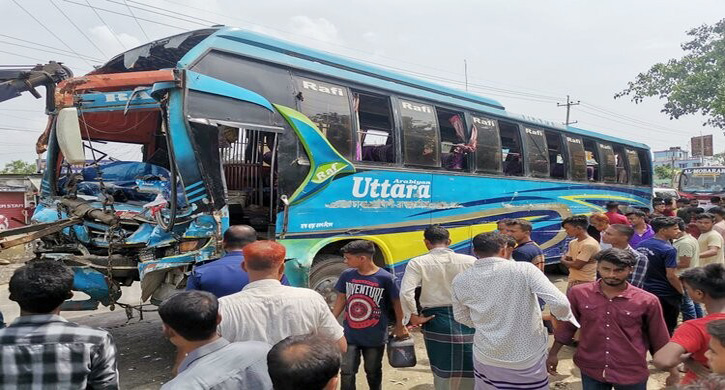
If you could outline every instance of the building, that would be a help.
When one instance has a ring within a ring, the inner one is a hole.
[[[23,226],[29,223],[30,214],[33,209],[30,202],[35,202],[42,176],[41,174],[0,174],[0,231],[12,228]]]
[[[660,151],[653,151],[653,167],[668,165],[678,169],[689,168],[703,166],[713,165],[715,161],[711,161],[711,158],[705,157],[704,160],[700,157],[692,157],[688,151],[684,150],[680,147],[670,147],[669,149]]]

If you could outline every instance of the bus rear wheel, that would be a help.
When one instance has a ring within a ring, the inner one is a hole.
[[[344,257],[336,255],[320,255],[311,269],[309,283],[310,288],[320,293],[331,308],[332,308],[337,298],[337,292],[335,286],[341,273],[349,267],[344,262]]]

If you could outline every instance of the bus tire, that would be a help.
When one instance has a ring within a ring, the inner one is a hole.
[[[326,254],[318,257],[312,267],[310,273],[309,284],[310,288],[320,293],[331,308],[334,304],[337,297],[337,292],[335,286],[342,272],[349,268],[344,262],[344,258],[342,256]]]

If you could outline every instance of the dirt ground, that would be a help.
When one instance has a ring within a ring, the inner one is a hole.
[[[171,378],[170,371],[174,355],[174,347],[161,334],[161,321],[156,312],[146,312],[141,320],[138,312],[134,312],[134,318],[128,320],[125,310],[118,308],[113,312],[104,307],[92,312],[63,312],[62,316],[84,325],[105,328],[113,335],[119,352],[118,361],[122,389],[158,389],[163,383]],[[389,366],[385,360],[383,389],[406,389],[423,390],[434,389],[429,365],[421,333],[414,330],[418,366],[411,368],[397,369]],[[5,266],[0,265],[0,309],[5,316],[6,322],[10,322],[19,315],[17,305],[8,300],[7,283],[12,273],[22,262],[24,258],[22,250],[9,252],[3,252],[0,257],[11,259],[13,264]],[[560,354],[559,375],[551,377],[550,389],[571,390],[581,389],[581,380],[579,371],[574,365],[572,359],[574,349],[565,346]],[[651,374],[647,389],[664,389],[666,374],[651,367]],[[138,305],[138,297],[140,293],[137,285],[125,289],[121,302]],[[564,291],[566,284],[566,276],[550,274],[548,278]],[[360,372],[357,379],[358,389],[367,389],[364,373]],[[145,306],[150,310],[154,306]]]

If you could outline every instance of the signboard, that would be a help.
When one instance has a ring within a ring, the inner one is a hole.
[[[23,210],[25,206],[25,192],[0,192],[0,231],[6,230],[10,228],[20,227],[25,225],[25,217],[23,214]]]
[[[692,157],[713,156],[713,135],[704,135],[706,136],[694,137],[691,138],[691,145]]]
[[[725,174],[725,168],[712,167],[708,168],[697,168],[687,169],[682,172],[686,174],[690,174],[693,176],[717,176]]]

